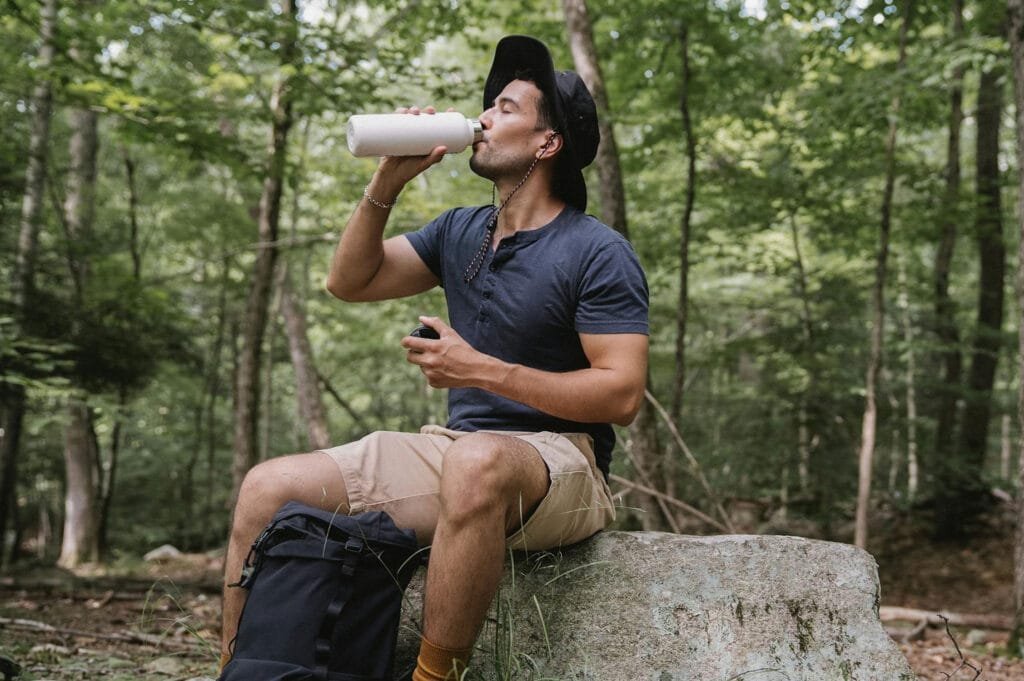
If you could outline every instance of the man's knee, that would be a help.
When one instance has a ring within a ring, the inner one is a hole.
[[[516,440],[508,437],[482,433],[475,433],[460,438],[452,444],[445,457],[442,471],[441,488],[441,510],[449,516],[455,515],[471,517],[477,514],[504,514],[516,483],[515,466],[512,458],[516,453]]]
[[[348,501],[343,479],[334,462],[320,453],[292,455],[270,459],[256,465],[248,471],[241,485],[235,510],[236,525],[265,524],[282,505],[291,500],[295,500],[320,508],[327,508],[344,513],[348,512]]]

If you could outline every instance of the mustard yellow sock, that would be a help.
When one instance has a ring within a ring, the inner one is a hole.
[[[457,681],[466,667],[472,651],[472,647],[465,649],[450,649],[435,645],[425,638],[421,638],[421,646],[417,661],[417,666],[412,675],[412,681]]]

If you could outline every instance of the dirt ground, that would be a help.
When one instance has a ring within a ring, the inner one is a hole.
[[[195,681],[216,675],[220,601],[217,591],[221,559],[215,555],[189,555],[173,561],[74,577],[55,569],[38,569],[0,575],[0,654],[17,660],[23,668],[19,681],[57,681],[91,679],[118,681]],[[938,545],[927,540],[924,533],[904,523],[899,531],[877,533],[873,552],[879,564],[883,604],[927,610],[979,614],[1012,615],[1012,523],[1004,517],[960,545]],[[1007,633],[996,631],[928,628],[919,639],[898,643],[920,679],[930,681],[1024,681],[1024,661],[1008,659],[1003,652]],[[886,624],[896,638],[913,624]]]
[[[951,543],[937,543],[929,539],[927,527],[906,519],[878,532],[872,551],[879,565],[883,604],[946,613],[1013,616],[1013,541],[1014,523],[1012,510],[1008,505],[981,522],[968,540]],[[1007,632],[953,627],[948,633],[943,629],[929,628],[919,640],[900,643],[900,647],[921,680],[1024,681],[1024,661],[1011,659],[1005,655]],[[898,625],[886,625],[891,630]]]

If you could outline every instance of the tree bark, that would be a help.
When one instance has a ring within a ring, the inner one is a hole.
[[[629,233],[621,166],[615,139],[612,114],[600,67],[586,0],[563,0],[563,7],[575,68],[593,95],[597,109],[601,139],[596,159],[600,181],[601,215],[603,221],[628,239]],[[653,486],[663,487],[665,481],[656,420],[645,402],[638,415],[629,428],[631,452],[637,466],[648,475]],[[641,505],[643,512],[641,521],[645,529],[663,529],[674,524],[668,508],[650,496],[644,496]]]
[[[939,491],[937,529],[941,535],[953,537],[963,535],[971,519],[981,510],[984,497],[982,478],[987,448],[992,405],[992,393],[1000,353],[1003,316],[1006,257],[1001,214],[999,155],[999,139],[1002,111],[1002,67],[997,65],[981,73],[976,114],[976,215],[974,228],[980,264],[976,327],[972,343],[971,360],[957,455],[951,465],[942,467],[943,478]],[[1000,19],[996,33],[1001,36],[1004,26]]]
[[[205,377],[202,396],[203,410],[205,461],[206,475],[203,506],[201,516],[199,541],[201,546],[215,537],[211,527],[211,520],[215,511],[213,502],[214,482],[219,477],[214,465],[217,448],[219,429],[216,422],[216,413],[217,399],[221,389],[221,361],[228,323],[227,298],[227,291],[230,280],[231,262],[229,258],[224,258],[218,294],[216,332],[211,350],[204,364]]]
[[[964,69],[958,65],[954,70],[950,84],[950,111],[949,115],[943,215],[938,248],[936,252],[934,280],[935,331],[939,341],[942,376],[935,413],[936,429],[932,467],[938,481],[945,478],[941,471],[954,455],[954,449],[957,402],[961,392],[962,370],[962,356],[960,348],[960,336],[956,322],[956,307],[949,293],[949,280],[957,233],[959,195],[961,186],[960,142],[963,113],[962,105]],[[958,42],[964,35],[963,0],[953,0],[953,39]]]
[[[118,408],[115,416],[110,439],[110,454],[105,471],[100,465],[99,494],[98,544],[101,555],[107,555],[109,550],[109,519],[116,486],[118,467],[124,428],[128,399],[127,388],[122,385],[118,390]],[[96,450],[99,464],[100,452]]]
[[[142,255],[139,241],[138,212],[138,197],[135,178],[136,167],[135,162],[131,157],[129,151],[125,149],[123,155],[125,167],[129,202],[129,224],[130,228],[129,241],[129,248],[133,266],[133,278],[136,283],[141,282]]]
[[[791,212],[789,218],[798,278],[797,282],[802,305],[802,332],[805,345],[804,351],[809,358],[815,358],[815,341],[814,326],[810,303],[807,274],[803,259],[798,227],[795,215]],[[817,436],[811,433],[808,404],[808,400],[813,384],[809,384],[799,397],[797,414],[798,430],[798,475],[801,494],[807,494],[810,489],[810,469],[811,453],[817,441]]]
[[[682,217],[679,247],[679,293],[677,309],[675,351],[675,368],[671,408],[672,417],[677,422],[682,418],[683,396],[686,374],[685,347],[688,319],[688,295],[689,255],[691,222],[696,190],[696,142],[692,124],[689,102],[690,79],[689,50],[689,38],[688,27],[684,25],[680,28],[679,42],[682,70],[679,105],[683,124],[686,155],[687,159],[687,173],[684,208]]]
[[[1014,618],[1007,646],[1010,654],[1020,657],[1024,655],[1024,173],[1019,173],[1018,180],[1017,225],[1018,231],[1017,298],[1018,326],[1018,396],[1017,413],[1019,437],[1017,515],[1014,556]],[[1016,155],[1018,168],[1024,168],[1024,0],[1008,0],[1010,25],[1009,36],[1013,66],[1016,134]]]
[[[23,304],[26,297],[30,297],[34,288],[35,268],[40,217],[44,200],[45,181],[47,172],[48,150],[52,104],[52,91],[48,72],[52,65],[55,51],[54,41],[58,0],[44,0],[41,9],[40,45],[38,61],[41,77],[34,87],[32,97],[32,118],[30,139],[27,151],[26,184],[22,204],[18,248],[12,285],[12,298],[15,305]]]
[[[277,253],[276,248],[261,248],[258,252],[250,284],[242,326],[242,345],[235,385],[233,456],[232,470],[233,488],[231,499],[232,507],[245,474],[256,463],[258,451],[257,443],[259,398],[260,394],[259,377],[262,346],[268,315],[271,288]],[[277,240],[281,199],[285,173],[288,134],[292,124],[291,78],[283,68],[273,90],[271,100],[272,126],[268,152],[268,162],[259,207],[259,239],[263,244]],[[281,4],[281,16],[286,28],[281,40],[281,65],[288,68],[295,62],[297,50],[297,0],[284,0]]]
[[[898,91],[893,99],[890,111],[890,120],[885,153],[886,177],[882,204],[873,298],[873,315],[869,357],[865,385],[865,407],[862,421],[861,442],[859,454],[858,490],[855,525],[855,545],[866,549],[868,538],[868,518],[873,467],[873,460],[877,430],[877,385],[882,366],[885,308],[885,287],[891,228],[891,217],[895,180],[895,153],[901,97]],[[905,67],[909,27],[914,0],[908,0],[904,5],[904,16],[900,31],[900,42],[897,69],[901,74]]]
[[[288,270],[283,268],[280,284],[280,307],[289,344],[289,350],[295,375],[299,417],[305,425],[309,447],[313,449],[322,449],[331,446],[326,415],[311,346],[308,335],[305,311],[295,297]]]
[[[68,423],[65,438],[65,466],[67,471],[64,529],[59,566],[73,568],[83,563],[99,560],[98,506],[98,456],[90,409],[87,404],[73,402],[68,409]],[[69,169],[66,198],[63,209],[68,235],[69,263],[77,309],[83,309],[90,266],[87,251],[90,242],[94,216],[98,146],[98,115],[89,109],[75,109],[69,114],[72,134],[69,146]],[[72,320],[72,336],[77,335],[79,323]]]
[[[905,264],[899,258],[898,283],[899,288],[898,301],[906,351],[905,381],[906,397],[906,460],[907,482],[907,501],[912,502],[916,496],[918,484],[918,447],[917,430],[918,410],[916,390],[916,354],[914,329],[910,311],[909,295]],[[894,461],[898,460],[898,450],[893,450]]]
[[[68,409],[69,422],[65,430],[65,466],[66,470],[65,515],[61,552],[58,565],[66,569],[73,569],[84,563],[95,562],[99,560],[99,544],[97,504],[96,454],[90,407],[82,403],[74,403]]]
[[[624,187],[619,156],[614,131],[612,114],[593,36],[586,0],[563,0],[563,7],[575,68],[592,94],[597,109],[599,130],[601,140],[597,151],[596,162],[600,180],[601,220],[629,239]]]
[[[41,8],[40,43],[38,58],[39,70],[43,75],[33,88],[31,132],[27,152],[26,179],[20,218],[18,247],[11,283],[11,301],[20,326],[25,314],[26,302],[31,300],[34,290],[36,257],[40,217],[44,200],[52,103],[52,93],[48,72],[53,62],[57,7],[57,0],[45,0]],[[11,515],[16,514],[16,499],[17,467],[22,425],[26,407],[26,394],[21,386],[12,386],[0,392],[0,494],[0,566],[5,562],[4,539]],[[11,555],[17,555],[16,546]]]

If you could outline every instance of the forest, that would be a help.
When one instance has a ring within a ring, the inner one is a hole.
[[[1024,156],[1024,2],[1020,0],[524,0],[513,4],[472,0],[0,0],[0,351],[0,576],[55,569],[76,574],[114,574],[164,543],[190,555],[215,555],[227,540],[232,504],[246,471],[270,457],[348,442],[376,430],[408,430],[446,421],[446,392],[430,388],[398,344],[423,314],[446,317],[442,292],[374,304],[342,303],[323,289],[334,247],[378,160],[352,157],[345,144],[349,116],[431,104],[476,117],[495,41],[511,32],[533,35],[550,45],[556,66],[580,72],[598,105],[603,143],[587,176],[591,213],[629,239],[644,265],[652,297],[648,398],[631,427],[618,429],[610,483],[621,506],[615,527],[694,534],[743,533],[789,534],[856,544],[878,556],[886,589],[886,558],[927,544],[926,563],[938,563],[983,545],[999,576],[983,596],[954,599],[959,609],[1016,618],[990,659],[1024,654],[1024,307],[1021,173]],[[452,206],[490,204],[493,188],[468,168],[468,153],[450,156],[406,188],[391,216],[388,235],[415,230]],[[964,571],[953,590],[978,581]]]

